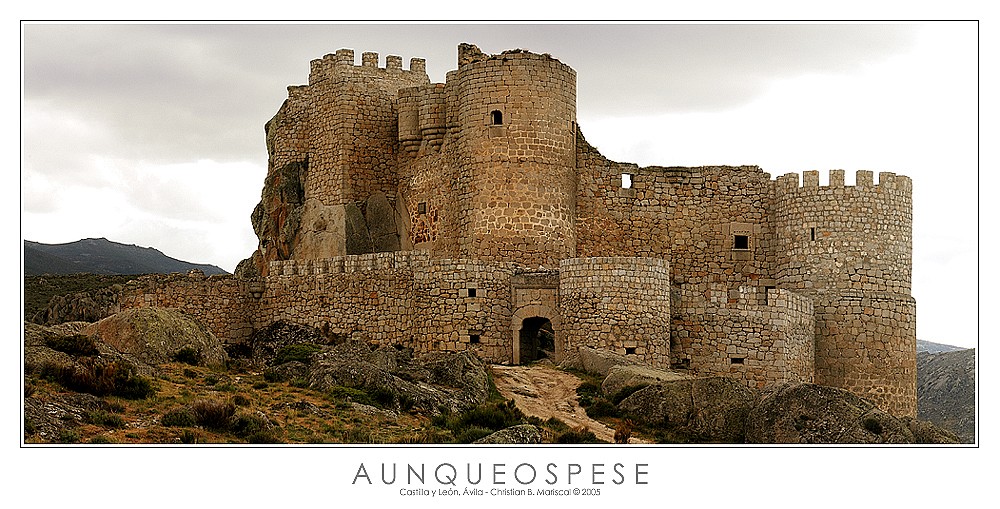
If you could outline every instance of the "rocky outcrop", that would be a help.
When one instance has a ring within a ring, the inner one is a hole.
[[[534,425],[524,424],[503,429],[489,435],[473,442],[473,444],[538,444],[542,442],[542,434],[540,429]]]
[[[679,440],[703,443],[742,443],[744,438],[746,420],[757,398],[757,393],[738,381],[724,377],[711,377],[658,382],[637,391],[621,401],[617,407],[625,414],[640,421],[660,428]]]
[[[913,433],[904,421],[878,409],[873,403],[843,389],[803,383],[785,383],[765,390],[760,400],[751,411],[747,423],[747,442],[753,443],[808,444],[901,444],[914,443]]]
[[[443,411],[460,412],[484,402],[488,399],[490,384],[486,365],[471,353],[441,353],[415,358],[409,350],[386,347],[372,349],[368,344],[353,341],[325,348],[311,357],[309,365],[308,381],[311,388],[325,392],[340,386],[361,389],[377,397],[383,405],[418,410],[431,415]]]
[[[639,365],[640,362],[622,355],[604,350],[599,350],[586,347],[582,347],[567,356],[558,366],[564,369],[573,369],[602,376],[607,376],[613,366]]]
[[[602,393],[612,396],[627,388],[641,386],[646,386],[663,382],[694,379],[690,375],[638,365],[628,365],[624,366],[612,366],[601,385]]]
[[[222,344],[204,325],[176,310],[150,307],[131,309],[111,316],[86,327],[82,333],[135,364],[151,366],[173,361],[180,351],[187,349],[199,359],[202,366],[224,367],[228,357]]]
[[[104,318],[118,311],[119,307],[119,297],[123,287],[120,283],[111,286],[84,292],[54,296],[49,302],[46,308],[30,318],[33,322],[44,325],[53,325],[65,322],[76,321],[94,322]]]

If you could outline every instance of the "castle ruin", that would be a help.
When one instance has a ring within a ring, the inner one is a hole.
[[[781,381],[810,382],[847,389],[898,415],[916,415],[915,302],[911,295],[911,180],[906,176],[858,171],[855,186],[846,186],[842,170],[830,170],[828,186],[820,186],[816,170],[772,178],[757,166],[647,167],[610,161],[587,143],[576,121],[576,72],[549,55],[516,50],[490,56],[464,43],[458,49],[458,66],[442,83],[430,83],[422,59],[411,59],[406,70],[399,56],[388,56],[381,68],[376,53],[364,53],[358,66],[350,49],[312,61],[307,85],[288,87],[288,98],[265,127],[269,161],[262,199],[251,216],[260,247],[230,276],[149,278],[126,291],[120,306],[174,306],[204,321],[220,338],[237,343],[278,319],[305,324],[342,337],[424,351],[472,351],[494,363],[526,363],[544,356],[562,357],[582,346],[611,350],[654,366],[739,378],[754,388]]]

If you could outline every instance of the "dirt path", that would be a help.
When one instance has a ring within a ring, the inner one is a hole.
[[[581,383],[580,379],[547,363],[542,362],[526,366],[492,365],[494,381],[499,391],[505,398],[514,399],[517,405],[525,414],[538,417],[544,420],[555,417],[572,427],[585,427],[594,433],[599,439],[613,443],[614,430],[599,422],[588,417],[583,409],[578,403],[576,389]],[[640,443],[634,437],[630,443]]]

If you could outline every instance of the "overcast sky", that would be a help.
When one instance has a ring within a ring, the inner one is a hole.
[[[172,257],[199,263],[212,263],[230,271],[257,246],[248,217],[259,199],[268,161],[262,129],[287,96],[286,87],[308,82],[309,61],[342,48],[379,52],[381,66],[387,54],[426,58],[430,80],[441,83],[456,64],[457,44],[470,41],[489,54],[516,47],[552,55],[578,72],[578,121],[588,141],[613,160],[649,165],[757,164],[772,175],[820,169],[824,185],[828,169],[844,169],[852,185],[855,170],[891,171],[914,178],[914,295],[918,304],[917,338],[970,347],[977,341],[977,132],[977,24],[942,22],[921,24],[803,25],[288,25],[23,24],[23,87],[21,121],[21,223],[23,239],[58,244],[91,237],[157,248]]]

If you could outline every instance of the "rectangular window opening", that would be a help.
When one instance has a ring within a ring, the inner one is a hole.
[[[749,250],[749,235],[734,235],[733,250]]]
[[[479,344],[480,342],[480,335],[478,334],[470,334],[469,337],[469,343],[472,344]]]
[[[774,286],[765,286],[764,289],[764,305],[768,305],[769,294],[770,290],[773,290],[777,288]]]
[[[745,358],[737,357],[733,357],[735,358],[730,358],[731,364],[744,364]]]
[[[417,213],[423,215],[421,214],[426,214],[427,206],[426,202],[419,202],[417,205]]]
[[[811,227],[810,230],[810,241],[815,241],[816,239],[816,229],[815,227]]]
[[[636,347],[626,347],[625,350],[626,355],[636,354]]]
[[[475,288],[468,288],[468,296],[471,297],[476,297],[477,295],[477,289]]]
[[[633,184],[633,175],[629,173],[621,173],[621,189],[631,189]]]

